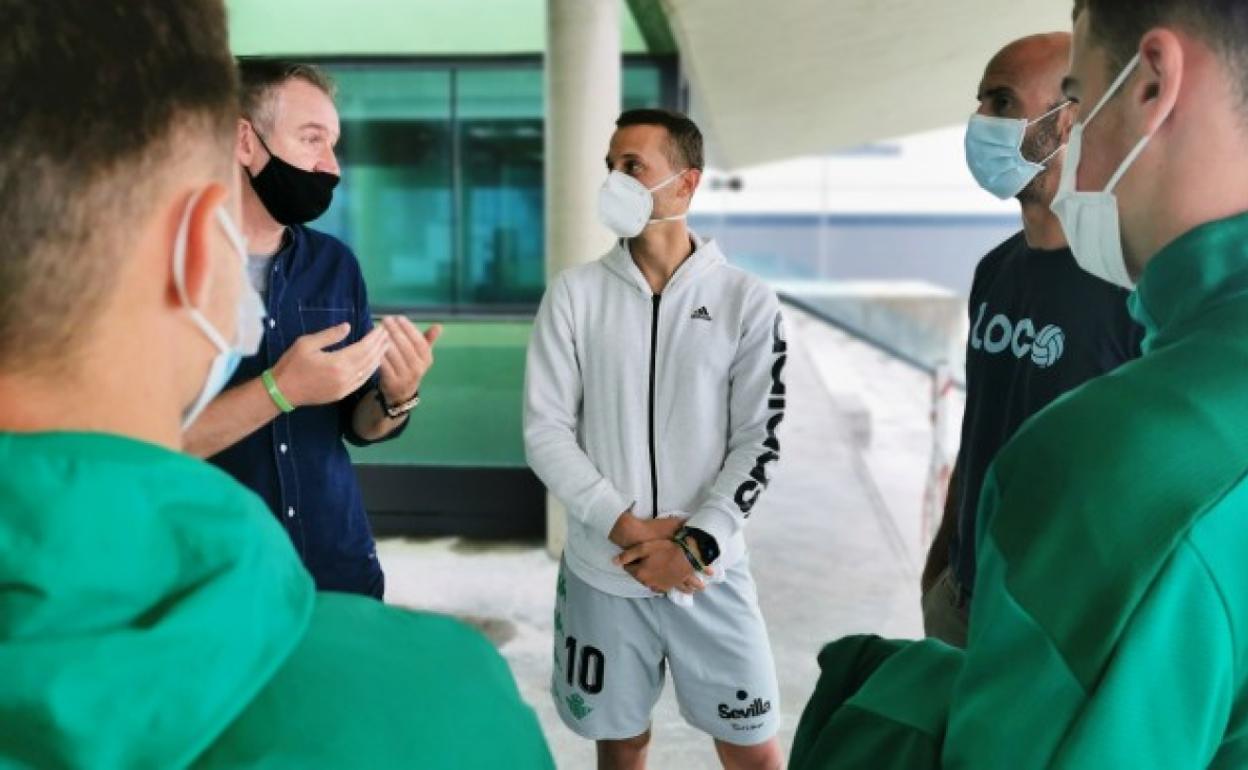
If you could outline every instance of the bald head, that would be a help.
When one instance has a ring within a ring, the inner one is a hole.
[[[1062,89],[1062,82],[1069,69],[1072,40],[1070,33],[1056,32],[1030,36],[1011,43],[994,56],[987,66],[977,92],[979,104],[978,114],[990,117],[1027,120],[1036,124],[1028,126],[1021,149],[1024,159],[1045,164],[1046,172],[1038,175],[1017,197],[1025,204],[1034,203],[1047,206],[1055,193],[1062,160],[1059,151],[1068,139],[1075,110],[1059,109],[1066,101]]]
[[[1011,43],[994,56],[987,66],[976,96],[981,103],[980,114],[1002,117],[1034,119],[1063,101],[1061,84],[1069,66],[1072,35],[1063,31],[1026,37]]]

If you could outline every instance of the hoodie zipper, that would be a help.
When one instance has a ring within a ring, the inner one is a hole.
[[[649,378],[648,418],[649,422],[648,430],[650,470],[652,494],[652,517],[657,518],[659,514],[656,450],[655,411],[657,356],[658,334],[661,294],[654,294],[652,298],[653,307],[652,312],[651,348]]]

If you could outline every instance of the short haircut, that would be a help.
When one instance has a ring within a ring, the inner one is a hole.
[[[274,127],[275,115],[275,90],[283,84],[293,79],[303,80],[317,88],[333,99],[336,93],[336,86],[332,78],[321,68],[311,64],[276,59],[250,58],[239,58],[238,65],[241,94],[240,100],[243,117],[262,128],[270,130]]]
[[[703,137],[696,124],[685,115],[674,111],[663,109],[634,109],[622,113],[616,123],[617,128],[622,128],[640,125],[653,125],[665,128],[669,138],[666,149],[666,155],[675,169],[692,168],[700,170],[704,168]]]
[[[1178,27],[1209,44],[1226,64],[1234,77],[1242,105],[1248,110],[1248,3],[1243,0],[1075,0],[1074,15],[1076,19],[1084,11],[1089,11],[1091,34],[1108,52],[1112,69],[1120,72],[1138,51],[1141,39],[1150,29],[1166,25]]]
[[[85,330],[111,297],[119,267],[134,245],[129,239],[150,213],[151,200],[177,178],[177,165],[186,157],[215,159],[222,179],[228,179],[237,114],[237,86],[222,0],[0,0],[0,234],[0,366],[10,371],[64,367]],[[199,146],[188,146],[187,139],[200,139]]]

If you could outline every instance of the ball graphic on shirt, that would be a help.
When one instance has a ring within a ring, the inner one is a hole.
[[[1036,366],[1043,368],[1048,368],[1054,365],[1063,356],[1065,345],[1065,336],[1063,330],[1055,325],[1049,325],[1042,329],[1036,336],[1032,345],[1032,359]]]

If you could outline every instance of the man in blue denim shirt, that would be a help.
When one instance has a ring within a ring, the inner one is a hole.
[[[266,305],[265,337],[258,354],[241,362],[227,389],[206,410],[185,436],[187,451],[209,459],[260,495],[286,530],[319,589],[383,597],[384,578],[355,475],[343,438],[359,447],[399,436],[418,397],[419,384],[432,363],[432,347],[441,330],[437,325],[422,333],[404,317],[387,317],[374,327],[359,263],[348,247],[333,237],[304,226],[327,209],[340,172],[333,150],[340,134],[331,81],[315,67],[270,61],[241,62],[243,118],[239,121],[236,155],[251,182],[242,186],[243,229],[249,243],[249,274]]]

